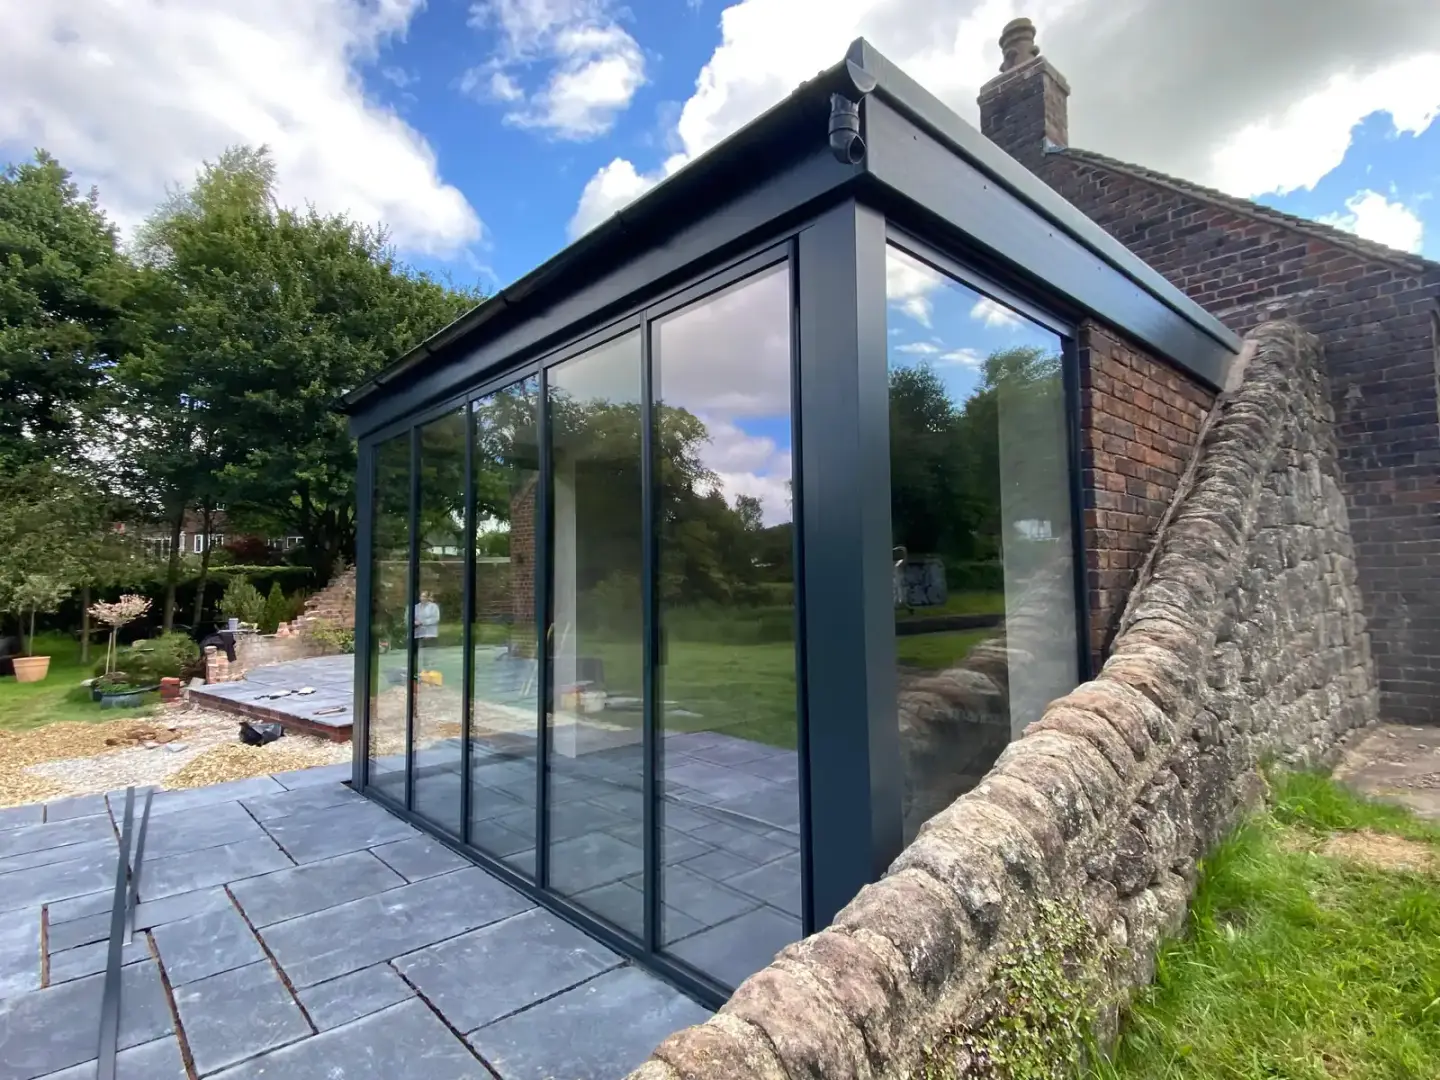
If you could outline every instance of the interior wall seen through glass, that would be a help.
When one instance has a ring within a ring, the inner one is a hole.
[[[471,729],[471,843],[531,876],[535,871],[538,700],[537,537],[539,501],[538,376],[528,377],[473,402],[475,518],[474,615],[472,630],[473,683]]]
[[[802,934],[795,612],[791,304],[788,266],[783,263],[652,323],[655,526],[658,534],[657,611],[657,717],[663,797],[659,810],[663,948],[723,984],[734,987]]]
[[[409,573],[411,456],[410,433],[406,432],[376,445],[373,456],[371,599],[369,617],[368,783],[377,790],[403,804],[406,791],[406,730],[409,693],[408,660],[410,633]]]
[[[1057,334],[892,246],[887,255],[889,421],[891,446],[892,560],[906,842],[922,823],[978,782],[1010,740],[1078,680],[1076,606],[1062,340]]]
[[[415,648],[416,668],[413,683],[413,811],[453,835],[461,835],[462,733],[464,719],[463,616],[462,612],[465,559],[465,499],[468,415],[463,407],[419,427],[417,550],[418,580],[410,619]]]
[[[632,331],[547,370],[547,407],[551,447],[550,546],[552,566],[549,626],[548,778],[549,886],[637,937],[643,933],[643,641],[642,375],[640,334]]]

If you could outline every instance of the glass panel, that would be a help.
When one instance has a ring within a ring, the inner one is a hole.
[[[471,843],[533,876],[536,814],[538,699],[536,599],[536,522],[539,469],[537,414],[539,377],[531,376],[474,402],[475,561],[473,650]]]
[[[369,669],[368,781],[371,786],[402,803],[405,799],[406,717],[408,694],[409,592],[410,433],[406,432],[376,446],[374,461],[375,484],[373,503]]]
[[[552,456],[551,545],[553,564],[550,641],[549,881],[552,888],[637,936],[643,928],[642,871],[643,770],[641,709],[643,682],[641,411],[641,358],[639,333],[630,333],[552,368],[547,379]]]
[[[791,307],[788,266],[782,264],[660,320],[653,326],[660,650],[657,676],[664,787],[661,820],[662,943],[669,952],[731,987],[768,963],[782,946],[801,937],[800,808],[797,755],[791,405]]]
[[[414,682],[414,811],[454,835],[461,833],[461,779],[463,709],[463,596],[467,417],[463,408],[423,425],[419,430],[418,595],[410,618],[416,647],[416,676]]]
[[[893,561],[906,842],[926,820],[976,783],[1015,734],[1039,716],[1045,704],[1074,687],[1079,674],[1061,338],[998,302],[968,288],[893,247],[887,257]]]

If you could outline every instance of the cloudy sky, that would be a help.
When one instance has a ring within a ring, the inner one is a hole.
[[[1074,144],[1149,165],[1440,259],[1440,4],[1427,0],[884,0],[634,0],[285,0],[0,0],[0,158],[14,160],[43,145],[87,183],[95,183],[113,216],[128,227],[229,143],[267,143],[274,149],[284,198],[383,222],[412,261],[492,286],[513,280],[680,164],[703,151],[842,54],[849,41],[862,34],[973,122],[976,90],[998,67],[998,30],[1013,16],[1026,13],[1040,25],[1040,45],[1072,83],[1071,130]]]

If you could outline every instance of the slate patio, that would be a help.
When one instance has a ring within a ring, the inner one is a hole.
[[[155,795],[141,878],[135,940],[123,956],[119,1080],[218,1077],[234,1080],[417,1078],[425,1080],[608,1080],[625,1075],[669,1032],[705,1019],[708,1011],[342,784],[348,764]],[[0,810],[0,1080],[82,1080],[93,1075],[123,797],[111,794]]]

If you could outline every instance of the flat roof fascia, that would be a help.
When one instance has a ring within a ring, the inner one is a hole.
[[[1000,186],[1022,203],[1183,318],[1234,353],[1239,353],[1240,341],[1236,334],[1013,158],[974,128],[862,38],[852,43],[846,59],[868,72],[877,83],[866,102],[879,98],[909,122],[929,134],[990,181]]]
[[[812,150],[751,187],[648,244],[637,235],[629,258],[577,287],[556,288],[548,296],[537,290],[525,304],[514,303],[482,324],[463,328],[404,367],[394,365],[348,408],[351,434],[360,438],[471,386],[477,385],[650,304],[662,294],[784,237],[827,207],[848,198],[864,167],[838,164],[827,148],[824,115],[817,117]],[[483,306],[502,301],[503,294]]]
[[[996,264],[1023,282],[1018,289],[1043,305],[1049,299],[1098,320],[1131,337],[1214,390],[1221,387],[1235,352],[1226,341],[1190,320],[1033,209],[1012,192],[987,177],[972,163],[908,120],[881,97],[871,95],[863,105],[870,182],[861,198],[884,208],[893,221],[935,244],[938,223],[949,236],[939,246],[963,263],[968,248],[978,251],[985,264]]]

